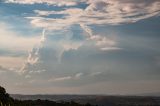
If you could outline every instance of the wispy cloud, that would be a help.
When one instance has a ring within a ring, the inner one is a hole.
[[[33,71],[34,70],[30,71],[29,70],[29,74],[33,74],[36,73],[34,74],[38,73],[39,74],[46,71],[47,70],[39,70]]]
[[[61,77],[54,78],[56,77],[54,77],[48,80],[50,82],[64,81],[71,80],[76,80],[81,78],[84,74],[85,73],[80,73],[82,72],[78,73],[74,75],[67,76]]]
[[[96,76],[102,74],[102,72],[92,72],[92,73],[88,75],[90,76]]]
[[[32,77],[30,75],[26,75],[25,78],[27,79]]]
[[[87,7],[83,9],[74,7],[75,8],[66,8],[65,10],[55,11],[34,10],[34,12],[38,15],[34,17],[26,17],[26,18],[31,20],[31,24],[35,26],[36,27],[45,28],[49,30],[65,30],[70,26],[75,24],[79,24],[84,31],[88,33],[85,38],[94,41],[96,46],[100,48],[100,50],[106,51],[111,50],[119,50],[122,48],[117,47],[116,43],[118,43],[112,39],[107,38],[100,35],[94,35],[90,27],[89,29],[89,25],[107,25],[107,24],[111,25],[115,25],[125,23],[131,23],[154,16],[159,15],[159,6],[160,2],[158,0],[154,0],[151,2],[147,2],[143,1],[137,4],[138,3],[132,0],[126,0],[120,1],[116,0],[110,1],[112,0],[105,1],[107,0],[94,0],[96,1],[89,0],[83,1],[85,0],[75,1],[71,1],[76,3],[75,4],[82,2],[87,4],[88,6]],[[68,44],[64,44],[64,49],[76,49],[80,47],[80,45],[76,46]],[[46,16],[52,15],[56,15],[60,14],[64,16],[57,18],[47,18]],[[51,1],[54,3],[58,5],[60,3],[57,1]],[[32,3],[38,3],[33,0]],[[66,0],[65,3],[69,2],[71,2]],[[44,3],[44,0],[40,2]],[[49,1],[45,1],[49,3],[51,2]]]
[[[0,66],[0,73],[11,72],[16,72],[17,70],[17,69],[5,67],[1,65]]]
[[[116,0],[111,1],[101,0],[93,0],[95,1],[90,0],[85,2],[89,5],[84,9],[76,8],[67,8],[66,10],[54,11],[47,11],[35,10],[35,11],[39,16],[43,15],[46,16],[53,14],[62,14],[65,16],[61,18],[54,18],[34,17],[30,17],[30,19],[32,19],[31,23],[36,26],[39,27],[46,27],[52,29],[58,29],[53,25],[48,23],[55,23],[57,27],[58,26],[62,28],[66,25],[67,26],[73,24],[79,24],[79,23],[87,25],[96,24],[102,25],[106,24],[110,24],[114,25],[124,23],[131,23],[147,18],[157,15],[159,15],[159,6],[160,2],[158,0],[154,0],[151,2],[145,2],[145,1],[138,3],[131,0],[127,1],[127,0],[120,1]]]
[[[39,4],[44,3],[45,3],[49,5],[53,5],[62,6],[72,6],[76,5],[78,1],[76,0],[66,0],[62,1],[56,0],[38,0],[40,1],[34,0],[6,0],[7,3],[13,3],[26,4],[30,4],[41,3]],[[80,0],[79,2],[81,2]]]
[[[54,82],[59,81],[64,81],[72,79],[72,77],[70,76],[65,76],[67,77],[62,77],[50,79],[49,82],[53,82],[56,81]]]
[[[85,74],[83,73],[77,73],[75,76],[75,78],[79,78],[78,79]]]
[[[119,48],[117,47],[113,47],[116,46],[116,42],[115,41],[105,37],[103,37],[99,35],[94,35],[92,31],[89,27],[84,25],[85,24],[81,24],[81,28],[87,33],[86,37],[88,41],[89,40],[94,41],[96,46],[97,46],[102,50],[116,50],[112,48]],[[108,48],[109,49],[104,49],[104,48]]]

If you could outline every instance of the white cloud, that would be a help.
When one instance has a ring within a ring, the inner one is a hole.
[[[96,76],[102,74],[102,72],[94,72],[89,75],[90,76]]]
[[[116,47],[106,47],[102,48],[99,48],[103,51],[107,51],[114,50],[122,50],[122,48]]]
[[[46,71],[47,70],[40,70],[32,71],[34,70],[30,71],[29,70],[29,74],[38,73],[39,74]]]
[[[55,78],[54,81],[62,81],[71,79],[71,76],[69,76],[65,77]]]
[[[39,58],[39,50],[43,45],[46,39],[45,36],[45,30],[43,30],[41,38],[40,36],[32,37],[26,37],[19,34],[10,30],[8,27],[9,25],[5,23],[1,22],[0,23],[0,42],[0,49],[3,49],[9,51],[19,52],[23,52],[27,54],[28,51],[31,50],[28,54],[27,60],[25,56],[11,57],[13,56],[0,56],[0,62],[2,66],[6,67],[11,68],[11,67],[16,69],[16,72],[20,73],[24,73],[26,70],[28,66],[28,65],[32,65],[38,62]],[[39,70],[35,71],[38,72]],[[35,47],[36,46],[38,47]]]
[[[144,1],[139,3],[135,2],[134,2],[131,0],[125,0],[121,1],[115,0],[92,0],[88,0],[88,7],[85,9],[75,8],[69,8],[65,10],[59,11],[44,11],[36,10],[35,12],[39,15],[45,15],[58,14],[62,14],[66,15],[63,19],[59,18],[55,19],[42,18],[38,17],[34,17],[32,21],[32,24],[34,24],[37,26],[42,27],[46,27],[50,28],[52,27],[54,28],[52,24],[50,23],[56,23],[56,25],[58,25],[62,27],[64,25],[76,24],[80,23],[88,25],[93,24],[116,24],[134,22],[139,21],[139,20],[151,17],[159,14],[160,2],[160,1],[156,0],[153,0],[153,1],[149,3]]]
[[[88,20],[89,25],[90,23],[97,24],[118,24],[122,23],[135,22],[139,20],[154,16],[159,14],[160,2],[160,1],[156,0],[152,0],[151,2],[144,1],[138,2],[135,0],[125,0],[121,1],[117,0],[98,0],[92,1],[94,0],[89,0],[89,5],[85,10],[86,14],[85,14],[88,19],[90,18],[92,19],[94,18],[98,21],[93,22],[89,22]]]
[[[76,80],[81,78],[84,74],[85,73],[80,73],[82,72],[78,73],[72,76],[70,76],[58,77],[56,78],[54,77],[48,80],[50,82],[64,81],[69,80]]]
[[[95,41],[96,46],[97,46],[102,50],[106,50],[104,48],[109,48],[107,50],[115,50],[112,48],[117,48],[113,46],[116,46],[116,42],[115,41],[105,37],[103,37],[99,35],[94,35],[92,31],[89,27],[84,25],[85,24],[81,24],[81,28],[87,33],[88,33],[86,36],[88,41],[89,40]]]
[[[39,43],[39,37],[26,37],[19,34],[15,32],[10,30],[8,27],[9,25],[5,23],[1,22],[0,23],[0,39],[1,37],[0,42],[0,49],[3,49],[10,52],[10,51],[14,51],[16,53],[21,52],[26,53],[36,45]],[[13,70],[19,73],[22,66],[24,62],[25,58],[25,56],[19,56],[15,57],[9,56],[0,56],[0,61],[1,65],[5,67],[9,70],[12,68],[15,69]],[[35,59],[29,59],[31,58],[30,54],[27,61],[31,63],[32,63],[37,60]]]
[[[25,78],[27,79],[32,77],[30,75],[26,75]]]
[[[62,1],[58,0],[6,0],[7,3],[13,3],[26,4],[30,4],[41,3],[39,4],[44,3],[45,3],[49,5],[53,5],[62,6],[73,6],[77,4],[76,0],[66,0]]]
[[[16,72],[17,70],[13,68],[3,67],[5,66],[0,65],[0,73],[11,72]]]
[[[26,37],[19,34],[10,30],[8,27],[9,25],[2,22],[0,22],[0,39],[1,37],[0,42],[0,49],[5,49],[5,50],[7,49],[11,51],[27,52],[29,50],[35,45],[39,42],[38,41],[39,37]]]
[[[139,1],[135,0],[120,0],[122,1],[116,0],[68,0],[62,0],[64,1],[56,0],[8,0],[5,2],[18,3],[28,4],[41,3],[45,3],[53,5],[62,6],[67,5],[65,6],[76,5],[83,2],[84,3],[88,5],[85,9],[75,8],[77,7],[71,8],[66,8],[66,10],[58,11],[47,11],[35,10],[36,13],[40,16],[42,16],[54,14],[62,14],[66,15],[65,18],[61,19],[60,18],[50,19],[39,17],[34,17],[31,22],[33,24],[37,26],[38,27],[46,27],[50,28],[52,27],[56,29],[56,27],[54,27],[53,23],[57,25],[55,26],[62,26],[70,24],[76,24],[80,23],[88,25],[89,24],[116,24],[125,23],[134,22],[157,15],[159,15],[160,6],[160,2],[159,0],[155,0],[147,1],[143,0]]]
[[[39,41],[39,45],[36,47],[32,48],[32,49],[28,54],[27,60],[23,63],[23,65],[20,70],[21,73],[23,73],[27,71],[29,66],[32,65],[36,64],[39,60],[39,50],[42,48],[43,44],[45,41],[46,40],[45,29],[42,31],[42,35]],[[37,73],[38,71],[38,73],[41,71],[38,70],[34,72]]]
[[[67,77],[63,77],[53,78],[48,81],[51,82],[55,82],[60,81],[64,81],[72,79],[72,77],[70,76],[65,76]]]
[[[77,73],[75,76],[76,80],[78,77],[78,79],[85,74],[81,73]]]
[[[156,0],[153,0],[153,1],[149,3],[144,1],[137,3],[136,1],[130,0],[126,0],[120,1],[116,0],[110,1],[112,0],[87,0],[85,1],[81,0],[80,2],[84,2],[89,5],[84,9],[76,8],[77,7],[71,8],[66,8],[65,10],[55,11],[48,11],[34,10],[37,15],[36,17],[25,17],[31,20],[31,24],[35,26],[36,27],[45,28],[49,30],[64,30],[68,28],[70,26],[75,24],[79,24],[84,31],[88,33],[87,38],[87,39],[95,41],[95,45],[101,49],[99,50],[118,50],[121,48],[116,47],[116,41],[113,40],[105,37],[103,37],[100,35],[93,35],[93,33],[91,29],[90,29],[88,25],[98,24],[101,25],[111,24],[114,25],[124,23],[131,23],[147,18],[154,16],[159,15],[160,2]],[[55,18],[46,18],[45,16],[51,15],[53,14],[60,14],[64,15],[63,17]],[[69,44],[65,44],[63,48],[75,48],[74,46]],[[76,49],[80,47],[81,46],[76,46]],[[51,1],[54,3],[59,3],[57,2]],[[66,0],[65,2],[69,2],[70,1]],[[76,1],[75,1],[72,1],[78,3],[80,3]]]
[[[79,24],[83,30],[87,33],[86,36],[86,40],[94,42],[96,47],[103,51],[114,50],[118,50],[122,49],[117,46],[117,42],[115,39],[111,39],[100,35],[95,35],[89,25],[115,25],[125,23],[131,23],[154,16],[159,15],[160,13],[160,1],[158,0],[146,1],[143,0],[139,2],[140,1],[134,0],[120,0],[122,1],[116,0],[78,0],[80,1],[74,0],[65,0],[61,1],[57,0],[7,0],[7,2],[27,4],[41,3],[45,3],[51,5],[62,6],[66,6],[77,5],[82,2],[87,4],[87,7],[84,9],[79,8],[75,6],[74,8],[67,8],[64,10],[54,11],[34,10],[34,11],[37,15],[32,17],[27,17],[25,18],[29,19],[31,24],[35,27],[41,28],[52,31],[59,30],[68,30],[69,27],[75,24]],[[34,49],[30,52],[28,58],[25,63],[21,70],[23,70],[27,69],[27,65],[32,65],[38,62],[39,60],[39,51],[46,40],[46,36],[44,34],[44,30],[40,41],[40,45]],[[70,41],[61,41],[57,44],[60,44],[62,48],[63,49],[59,50],[59,56],[58,54],[59,60],[57,61],[61,61],[61,57],[65,51],[71,50],[72,49],[76,50],[83,45],[84,42],[78,43],[73,43]],[[56,14],[60,14],[64,16],[57,18],[50,18],[44,16],[54,15],[58,15]],[[27,44],[31,44],[29,43],[24,43]]]

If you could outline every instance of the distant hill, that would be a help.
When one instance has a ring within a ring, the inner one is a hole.
[[[153,96],[160,97],[160,92],[149,92],[151,93],[147,93],[137,94],[140,96]]]
[[[30,99],[34,100],[39,99],[45,100],[44,99],[60,102],[61,101],[65,101],[69,102],[70,101],[74,101],[78,103],[83,104],[89,103],[94,105],[103,106],[160,106],[160,97],[143,96],[112,96],[96,95],[13,95],[11,96],[17,99],[26,100]]]
[[[0,86],[0,106],[94,106],[88,103],[84,104],[77,103],[74,101],[66,102],[68,101],[54,102],[56,101],[43,100],[39,99],[35,100],[19,100],[15,98],[14,99],[7,93],[6,92],[5,88],[4,88]]]
[[[160,97],[156,96],[114,96],[96,95],[17,95],[15,94],[10,96],[3,87],[0,86],[0,106],[160,106]]]

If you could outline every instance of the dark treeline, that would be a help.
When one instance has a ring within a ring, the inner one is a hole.
[[[9,94],[5,92],[7,91],[2,87],[0,85],[0,106],[94,106],[96,105],[92,105],[88,103],[86,104],[80,104],[73,101],[69,102],[62,102],[58,103],[53,101],[45,100],[39,100],[41,99],[35,100],[18,100],[11,98]]]

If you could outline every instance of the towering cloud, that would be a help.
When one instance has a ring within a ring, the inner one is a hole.
[[[39,0],[41,1],[33,0],[17,0],[11,1],[13,0],[9,0],[5,2],[7,2],[27,4],[42,3],[46,3],[50,5],[63,6],[70,6],[77,5],[81,3],[83,3],[87,4],[87,7],[82,9],[82,8],[75,7],[71,8],[67,8],[63,10],[53,11],[35,10],[33,11],[37,14],[33,17],[25,17],[30,20],[31,24],[35,27],[41,28],[45,29],[49,31],[55,31],[68,30],[68,27],[77,24],[86,32],[85,37],[87,41],[91,41],[95,43],[95,46],[104,51],[113,50],[118,50],[122,48],[117,47],[117,43],[115,40],[99,35],[94,35],[92,29],[88,26],[91,25],[115,25],[125,23],[131,23],[154,16],[159,15],[160,11],[160,1],[158,0],[147,1],[141,0],[143,1],[138,2],[134,0],[121,0],[123,1],[115,0],[78,0],[80,1],[74,0],[66,0],[62,1],[56,0]],[[61,49],[57,50],[59,51],[58,59],[59,63],[64,52],[72,49],[76,50],[83,45],[84,42],[78,43],[74,43],[71,41],[61,41],[57,44],[61,45]],[[38,61],[39,60],[38,53],[39,55],[39,50],[42,46],[45,41],[46,37],[44,36],[45,31],[44,29],[42,35],[39,48],[34,48],[29,54],[26,64],[32,65]],[[63,15],[55,19],[54,17],[49,18],[47,17],[52,15]],[[24,70],[26,66],[26,65],[21,69]]]
[[[41,88],[48,92],[57,93],[57,88],[60,93],[67,92],[68,88],[71,92],[74,90],[82,93],[86,92],[95,93],[99,90],[104,93],[110,90],[103,88],[108,88],[112,91],[115,92],[114,88],[120,88],[118,87],[126,88],[126,81],[131,85],[130,80],[137,82],[142,79],[147,84],[149,79],[153,86],[146,86],[147,89],[158,90],[159,87],[153,87],[159,84],[159,52],[160,54],[158,34],[160,9],[160,0],[0,0],[0,20],[4,22],[0,24],[0,79],[2,83],[7,84],[12,88],[15,86],[15,90],[19,91],[19,89],[34,92],[37,88],[39,89],[38,93],[44,92],[38,88]],[[134,90],[136,88],[128,86],[129,87],[125,90],[127,93],[127,89]],[[144,90],[143,84],[139,84],[142,90]]]
[[[43,29],[41,38],[40,39],[38,46],[33,48],[29,53],[27,59],[23,65],[20,70],[20,73],[22,73],[26,72],[27,68],[31,65],[32,65],[36,64],[39,60],[39,51],[43,46],[44,41],[45,43],[46,38],[45,33],[45,29]]]

